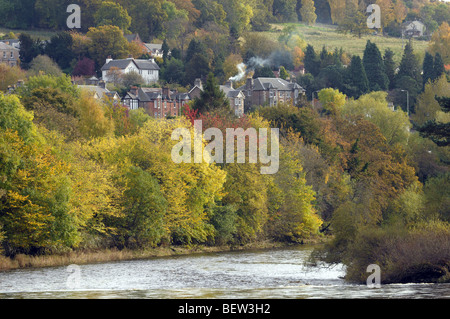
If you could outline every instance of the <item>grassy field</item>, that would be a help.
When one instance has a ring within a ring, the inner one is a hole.
[[[35,39],[48,40],[54,35],[58,32],[53,31],[43,30],[14,30],[2,28],[0,28],[0,37],[4,36],[10,32],[12,32],[16,34],[16,36],[22,32],[30,35],[30,36]]]
[[[394,59],[398,64],[401,59],[403,51],[403,46],[407,41],[400,38],[386,37],[378,35],[367,35],[359,38],[349,34],[345,35],[336,31],[336,27],[331,25],[317,24],[313,26],[304,25],[299,23],[292,24],[276,24],[272,25],[272,30],[264,33],[271,37],[278,38],[283,28],[291,25],[295,25],[295,30],[304,38],[307,43],[312,45],[318,53],[325,44],[327,50],[332,51],[336,48],[342,48],[349,54],[362,56],[366,45],[367,40],[376,43],[382,54],[384,54],[385,49],[390,48],[395,54]],[[422,61],[429,43],[426,41],[413,40],[413,48],[420,61]]]

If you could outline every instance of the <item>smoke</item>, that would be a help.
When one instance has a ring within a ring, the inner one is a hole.
[[[237,64],[238,74],[234,76],[229,78],[229,81],[233,81],[234,82],[242,80],[247,74],[248,72],[253,70],[258,67],[269,66],[270,66],[270,59],[263,59],[259,57],[253,57],[249,59],[248,64],[243,63]]]
[[[238,72],[239,72],[236,76],[232,77],[229,78],[229,80],[234,82],[236,81],[240,81],[247,73],[247,68],[246,64],[242,63],[241,63],[237,65]]]
[[[290,52],[282,50],[278,50],[273,52],[269,57],[265,59],[257,56],[253,57],[248,60],[247,64],[241,63],[237,65],[238,74],[228,79],[233,82],[242,80],[246,76],[248,72],[255,70],[257,68],[266,67],[270,67],[277,70],[280,66],[284,66],[287,69],[293,69],[292,56]]]

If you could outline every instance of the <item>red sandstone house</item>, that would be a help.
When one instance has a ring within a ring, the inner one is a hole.
[[[191,100],[189,93],[179,93],[168,88],[144,88],[132,87],[131,89],[122,100],[124,105],[125,105],[132,110],[142,108],[151,116],[155,118],[165,118],[168,116],[180,116],[183,106]]]

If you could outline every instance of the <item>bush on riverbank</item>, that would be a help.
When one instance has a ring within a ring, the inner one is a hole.
[[[339,239],[330,242],[322,253],[322,258],[331,262],[342,262],[347,266],[346,279],[351,282],[365,284],[370,273],[367,273],[367,267],[372,264],[377,264],[381,269],[381,284],[397,283],[450,282],[450,224],[439,221],[418,223],[410,229],[400,225],[390,225],[386,227],[363,227],[359,229],[354,239],[347,243],[345,251],[339,245]]]

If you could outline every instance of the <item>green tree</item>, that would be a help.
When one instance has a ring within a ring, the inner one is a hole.
[[[54,62],[51,58],[46,55],[39,55],[33,59],[30,64],[30,67],[28,71],[28,75],[31,76],[36,76],[42,73],[45,74],[58,77],[62,75],[62,71],[56,62]]]
[[[120,232],[124,238],[125,246],[129,248],[137,247],[141,248],[150,246],[155,247],[166,233],[163,220],[167,206],[167,203],[161,192],[160,188],[156,179],[150,174],[137,167],[131,167],[125,175],[126,183],[122,204],[124,217]]]
[[[224,93],[220,88],[217,82],[217,80],[212,73],[209,73],[204,89],[200,97],[194,100],[193,108],[197,110],[200,113],[204,113],[215,110],[220,109],[229,109],[229,102]]]
[[[316,9],[314,5],[314,1],[312,0],[302,0],[301,3],[300,14],[302,21],[309,25],[314,25],[317,18],[316,12],[315,14]]]
[[[19,37],[19,40],[21,44],[19,54],[20,61],[21,63],[21,67],[24,69],[28,69],[31,62],[35,57],[42,53],[42,48],[39,40],[33,40],[29,35],[25,33],[21,33]]]
[[[369,89],[372,91],[387,90],[389,85],[389,81],[387,76],[385,70],[381,54],[376,44],[369,41],[368,39],[364,52],[363,59],[363,63],[364,67],[369,83]]]
[[[399,66],[399,70],[396,76],[397,79],[400,79],[405,76],[410,78],[416,82],[421,83],[421,72],[417,58],[414,54],[413,49],[411,42],[408,42],[405,46],[404,52]]]
[[[317,55],[315,51],[313,46],[309,45],[308,45],[306,49],[304,60],[304,64],[306,71],[310,73],[314,76],[318,75],[320,71],[320,59]]]
[[[128,30],[131,24],[131,18],[128,14],[127,10],[125,9],[118,3],[107,1],[101,3],[100,7],[94,15],[95,23],[97,27],[107,25],[111,25],[119,27],[120,29],[124,31]]]
[[[383,57],[383,61],[386,75],[389,81],[389,88],[390,90],[394,89],[395,85],[395,80],[396,64],[394,60],[394,52],[389,48],[387,48]]]
[[[347,69],[348,82],[350,86],[350,90],[353,96],[358,97],[363,94],[367,93],[369,89],[369,85],[366,73],[361,60],[360,56],[352,56],[351,64]]]
[[[422,78],[423,80],[423,89],[425,89],[425,85],[429,82],[427,81],[433,80],[434,76],[434,59],[432,55],[428,52],[426,52],[425,55],[423,62],[423,68],[422,66],[423,72]]]
[[[439,146],[446,146],[450,145],[450,122],[442,123],[444,122],[439,122],[435,120],[428,121],[419,128],[419,130],[422,136],[429,138],[436,144]],[[450,112],[450,97],[441,97],[437,99],[440,106],[443,112],[448,113]]]
[[[433,72],[433,80],[435,80],[442,76],[445,72],[445,68],[444,63],[441,56],[439,52],[437,52],[434,59]]]
[[[89,48],[89,53],[92,58],[96,63],[97,67],[101,67],[105,62],[107,57],[111,56],[116,59],[125,58],[128,52],[128,42],[125,38],[122,31],[116,26],[107,25],[105,26],[100,26],[97,28],[90,28],[87,36],[92,40],[92,44]]]
[[[45,54],[54,60],[58,64],[61,69],[66,70],[70,69],[72,61],[75,59],[75,55],[73,51],[72,52],[73,39],[69,32],[61,32],[51,37],[50,42],[46,45],[45,50]]]
[[[318,93],[318,97],[322,105],[324,110],[328,113],[333,114],[339,114],[344,105],[346,101],[346,97],[343,93],[339,92],[339,90],[331,88],[325,88],[327,89],[323,89]]]
[[[349,33],[360,38],[364,35],[369,33],[371,31],[367,27],[367,19],[365,15],[362,11],[358,9],[357,5],[352,1],[346,1],[346,6],[343,18],[338,22],[338,31],[345,34]]]

